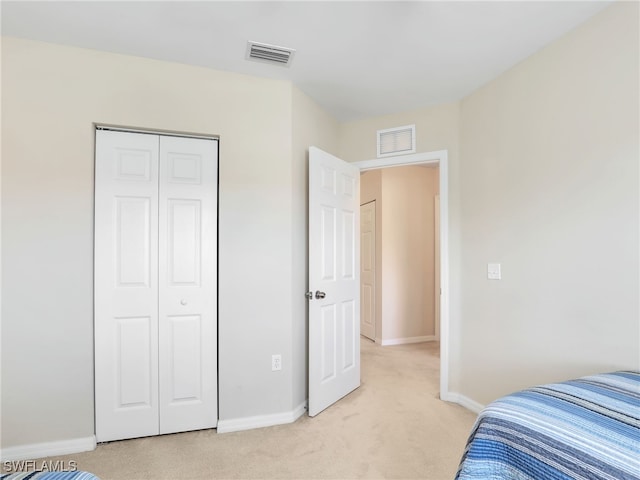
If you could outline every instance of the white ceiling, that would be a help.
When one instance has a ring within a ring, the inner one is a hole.
[[[99,2],[57,2],[1,1],[2,34],[94,49],[152,58],[291,81],[337,119],[343,121],[409,110],[460,99],[609,5],[608,1],[520,2],[334,1],[185,2],[181,1]],[[289,68],[244,60],[248,40],[295,48],[297,52]]]

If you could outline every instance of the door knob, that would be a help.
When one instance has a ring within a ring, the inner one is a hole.
[[[187,301],[184,299],[183,298],[180,302],[180,304],[184,306],[185,305],[187,305]]]
[[[315,296],[316,299],[321,299],[325,298],[326,294],[324,293],[326,292],[316,291]]]

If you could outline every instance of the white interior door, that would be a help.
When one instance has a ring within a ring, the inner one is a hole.
[[[312,293],[309,303],[309,415],[313,417],[360,385],[360,287],[359,186],[359,169],[315,147],[309,148],[309,287]]]
[[[159,372],[160,434],[215,427],[217,423],[217,353],[216,330],[217,282],[217,142],[211,140],[162,136],[160,140],[159,249]]]
[[[94,300],[96,437],[98,442],[159,434],[158,387],[158,160],[159,144],[157,136],[99,130],[96,135],[96,146]]]
[[[215,427],[217,422],[217,283],[217,141],[126,132],[98,131],[96,135],[95,256],[95,348],[96,436],[98,441],[104,441]]]
[[[376,333],[376,311],[375,307],[376,299],[376,251],[375,236],[376,232],[375,228],[376,204],[375,200],[360,206],[360,214],[361,261],[360,265],[361,283],[361,334],[366,337],[375,341]]]

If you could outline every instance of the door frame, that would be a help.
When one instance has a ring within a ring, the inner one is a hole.
[[[440,221],[440,286],[441,290],[440,301],[440,399],[446,401],[452,401],[452,397],[449,392],[449,366],[450,346],[449,323],[449,282],[448,199],[448,150],[443,150],[381,158],[356,162],[352,162],[361,172],[392,167],[423,165],[439,165]]]

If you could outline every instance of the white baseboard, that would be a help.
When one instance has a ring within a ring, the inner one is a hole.
[[[96,446],[96,439],[93,435],[88,437],[66,440],[23,445],[12,447],[2,448],[0,451],[0,457],[2,461],[21,460],[29,460],[47,457],[65,455],[95,450]]]
[[[441,399],[444,401],[450,402],[458,404],[467,409],[477,414],[483,410],[485,406],[461,394],[453,392],[449,392],[445,395],[441,395]]]
[[[265,427],[291,423],[295,422],[298,418],[304,414],[307,409],[307,402],[305,401],[291,411],[274,414],[240,418],[235,419],[223,420],[218,420],[217,433],[226,433]]]
[[[385,339],[381,340],[381,345],[384,346],[396,345],[418,343],[432,341],[436,341],[436,337],[433,335],[428,336],[423,336],[402,338],[390,339]]]

